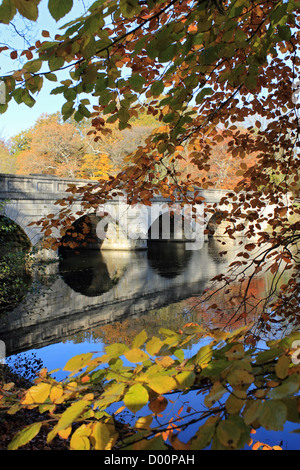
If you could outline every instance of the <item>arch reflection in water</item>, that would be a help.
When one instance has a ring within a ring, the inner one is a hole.
[[[89,297],[94,297],[99,296],[111,290],[119,281],[123,276],[126,270],[126,261],[116,254],[110,253],[109,258],[99,250],[66,250],[61,250],[61,259],[59,263],[59,272],[61,277],[70,288],[76,292]]]
[[[148,249],[147,256],[149,264],[160,276],[171,279],[176,277],[186,269],[191,259],[192,252],[185,249],[185,243],[172,241],[148,241]]]

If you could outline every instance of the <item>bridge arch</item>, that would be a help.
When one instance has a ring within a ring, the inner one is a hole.
[[[81,216],[74,221],[71,226],[67,228],[65,235],[61,239],[61,245],[58,249],[58,254],[63,257],[66,252],[73,251],[73,252],[85,250],[100,250],[101,248],[102,242],[97,235],[97,228],[98,224],[101,220],[101,217],[94,212],[92,212]]]

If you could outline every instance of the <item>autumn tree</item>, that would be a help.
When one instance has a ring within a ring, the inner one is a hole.
[[[79,169],[82,156],[83,156],[83,148],[81,138],[75,127],[68,123],[60,124],[58,115],[49,115],[45,114],[40,117],[33,128],[29,129],[21,138],[16,139],[16,144],[20,147],[16,153],[18,174],[41,173],[60,176],[75,177]]]
[[[96,155],[87,153],[82,156],[80,169],[77,174],[80,177],[87,179],[108,179],[109,175],[113,174],[113,166],[109,159],[109,157],[105,154]]]
[[[9,148],[9,144],[3,139],[0,139],[0,172],[3,173],[15,173],[16,169],[16,163],[15,159],[11,153]]]
[[[230,189],[235,187],[244,174],[246,169],[255,165],[256,161],[255,155],[245,155],[242,161],[234,157],[228,144],[230,140],[229,138],[224,138],[221,131],[219,131],[214,140],[214,144],[207,162],[201,171],[194,162],[192,154],[188,153],[187,145],[182,153],[182,160],[178,160],[176,168],[181,172],[181,180],[185,180],[189,174],[191,178],[198,178],[201,184],[210,188],[225,189]],[[242,133],[243,129],[236,128],[235,133]]]

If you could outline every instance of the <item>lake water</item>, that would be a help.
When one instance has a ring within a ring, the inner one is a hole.
[[[187,250],[184,243],[167,242],[153,243],[148,250],[139,252],[87,251],[74,255],[66,254],[60,262],[51,263],[33,271],[27,293],[16,307],[1,314],[0,338],[6,345],[7,362],[11,364],[26,362],[34,354],[49,371],[63,367],[72,356],[86,352],[102,353],[106,345],[116,342],[128,342],[144,328],[149,336],[157,334],[160,327],[176,330],[191,321],[212,325],[216,328],[232,328],[241,326],[245,320],[228,324],[231,314],[229,307],[225,316],[215,309],[208,313],[208,303],[203,304],[199,302],[199,294],[212,287],[210,279],[226,271],[227,266],[233,261],[240,250],[239,241],[225,245],[215,239],[210,239],[201,250]],[[290,425],[287,425],[284,432],[277,433],[258,431],[256,439],[274,445],[282,444],[283,448],[300,449],[298,434],[287,434]],[[257,296],[263,296],[268,286],[268,276],[260,276],[252,285],[253,293]],[[191,399],[192,406],[198,406],[199,396]],[[55,374],[56,378],[61,379],[65,377],[65,373],[60,371]],[[222,303],[222,298],[218,296],[217,301]],[[220,255],[226,250],[226,255]]]

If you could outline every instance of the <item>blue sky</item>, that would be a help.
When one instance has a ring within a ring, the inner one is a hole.
[[[24,104],[19,105],[12,99],[9,103],[8,109],[4,114],[0,114],[0,138],[8,139],[13,136],[33,126],[38,117],[44,113],[52,114],[60,110],[62,105],[66,101],[59,95],[50,95],[50,90],[59,85],[59,81],[55,83],[45,80],[43,88],[38,95],[34,95],[36,102],[34,106],[30,108]],[[47,9],[48,0],[42,0],[39,8],[40,12],[37,22],[26,22],[30,27],[30,35],[34,38],[33,43],[39,39],[43,39],[41,35],[41,30],[46,30],[55,35],[58,31],[59,26],[62,26],[83,13],[84,9],[93,3],[92,1],[82,0],[74,0],[74,7],[68,15],[57,23],[51,17]],[[0,23],[0,46],[7,43],[13,45],[19,52],[27,48],[22,39],[15,35],[12,28]],[[9,55],[10,51],[5,51],[0,54],[0,75],[4,75],[11,71],[13,67],[18,69],[18,62],[11,60]],[[16,27],[23,29],[25,25],[21,19],[16,17],[13,21]],[[66,72],[67,77],[68,79],[68,72]]]

